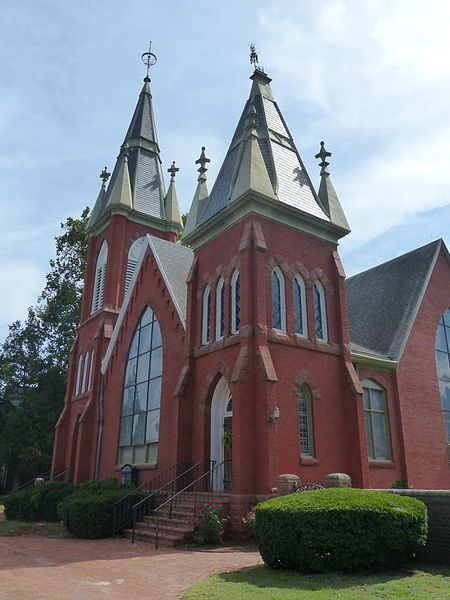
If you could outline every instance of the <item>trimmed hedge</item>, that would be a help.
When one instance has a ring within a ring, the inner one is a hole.
[[[68,530],[75,536],[79,538],[90,539],[112,536],[114,513],[114,504],[128,493],[128,490],[117,490],[115,491],[109,491],[99,494],[90,494],[86,493],[74,494],[58,506],[58,513]],[[132,515],[131,511],[126,515],[122,517],[121,528],[132,527]],[[130,504],[135,504],[147,495],[136,491],[136,493],[129,496]]]
[[[412,498],[368,490],[348,489],[329,489],[294,494],[269,500],[256,506],[255,531],[263,561],[271,568],[284,568],[304,571],[321,572],[329,570],[351,570],[404,564],[413,557],[418,549],[425,544],[427,531],[427,510],[422,502]]]
[[[5,515],[8,520],[17,520],[29,522],[41,521],[50,522],[58,521],[57,505],[73,493],[76,487],[74,484],[54,481],[39,484],[29,489],[11,494],[5,498]]]

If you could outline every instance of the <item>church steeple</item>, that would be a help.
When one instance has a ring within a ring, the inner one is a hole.
[[[191,221],[190,228],[183,233],[183,240],[195,247],[221,232],[225,223],[229,226],[250,212],[257,213],[330,241],[336,241],[348,233],[349,229],[343,214],[335,220],[328,212],[314,188],[279,108],[273,96],[270,85],[271,79],[257,65],[252,76],[252,87],[229,148],[212,190],[205,202],[203,212],[197,210],[195,226]]]
[[[140,223],[164,232],[178,234],[182,228],[181,221],[172,218],[175,211],[179,210],[177,200],[171,215],[166,215],[165,202],[166,195],[161,165],[160,152],[157,137],[150,85],[150,79],[147,72],[141,92],[112,174],[111,180],[101,200],[101,204],[96,211],[95,219],[89,223],[89,233],[94,236],[105,227],[113,214],[125,214],[129,220]],[[143,57],[148,55],[155,56],[146,52]]]

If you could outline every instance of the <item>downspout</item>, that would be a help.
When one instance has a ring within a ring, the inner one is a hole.
[[[95,462],[95,466],[94,479],[98,479],[99,473],[101,450],[103,433],[104,421],[104,392],[103,373],[100,376],[99,401],[99,408],[98,431],[97,444]]]

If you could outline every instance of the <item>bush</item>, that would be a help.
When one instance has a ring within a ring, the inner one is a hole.
[[[394,480],[391,486],[391,489],[409,489],[409,486],[406,480],[399,478],[398,478]]]
[[[193,520],[194,529],[193,536],[194,543],[198,545],[217,545],[221,543],[224,529],[225,520],[220,518],[220,507],[204,504],[195,509]]]
[[[133,488],[120,484],[116,478],[105,478],[107,479],[93,480],[76,485],[74,490],[74,494],[78,495],[87,494],[98,494],[108,492],[124,490],[129,491]]]
[[[31,489],[29,490],[19,491],[4,497],[4,513],[7,520],[33,521],[33,516],[31,504]]]
[[[256,506],[255,531],[263,561],[271,568],[285,568],[305,571],[350,570],[403,564],[415,555],[416,551],[425,544],[427,529],[427,516],[425,504],[415,499],[376,491],[349,489],[329,489],[295,494],[269,500]]]
[[[58,506],[58,513],[68,530],[74,535],[79,538],[92,539],[111,536],[113,531],[114,507],[115,502],[127,495],[128,489],[119,489],[115,491],[106,491],[102,493],[90,494],[86,492],[73,494]],[[132,513],[131,512],[122,516],[123,520],[120,525],[122,529],[132,526]],[[136,493],[130,496],[130,502],[136,503],[147,495],[136,491]]]

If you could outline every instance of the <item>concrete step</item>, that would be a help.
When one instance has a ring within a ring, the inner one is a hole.
[[[184,532],[160,531],[158,539],[159,546],[173,547],[188,542],[192,536],[192,531],[188,532]],[[135,530],[135,540],[141,541],[154,544],[156,540],[156,531],[147,529],[137,528]],[[127,529],[122,532],[125,538],[132,539],[132,529]]]

